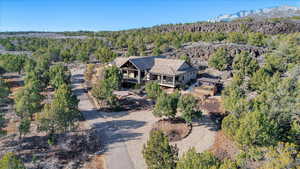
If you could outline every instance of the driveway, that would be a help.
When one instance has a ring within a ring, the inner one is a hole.
[[[134,169],[134,166],[130,157],[127,150],[126,144],[124,139],[129,137],[128,133],[121,130],[122,126],[128,128],[132,122],[128,121],[118,121],[109,119],[102,113],[97,111],[92,103],[89,99],[86,90],[83,86],[84,78],[83,74],[84,70],[83,68],[75,68],[71,70],[72,76],[71,81],[72,79],[72,85],[73,91],[76,95],[79,100],[79,109],[83,114],[85,118],[84,128],[88,129],[91,128],[97,128],[97,129],[102,137],[104,142],[103,143],[106,150],[105,154],[106,160],[106,164],[108,169]]]
[[[145,169],[147,168],[141,152],[143,147],[147,140],[152,126],[158,119],[153,116],[150,110],[146,110],[133,112],[114,112],[110,113],[100,112],[95,109],[95,107],[88,97],[83,86],[83,68],[74,67],[76,68],[71,69],[73,90],[80,101],[79,104],[79,108],[86,120],[84,124],[86,128],[97,128],[102,138],[105,149],[106,167],[109,169]],[[205,118],[205,120],[195,121],[193,125],[194,125],[192,132],[188,137],[180,141],[171,144],[177,144],[180,151],[180,155],[191,147],[195,147],[198,152],[202,152],[207,149],[213,144],[216,131],[215,131],[213,123]]]

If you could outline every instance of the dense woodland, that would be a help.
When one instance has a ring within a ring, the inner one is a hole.
[[[21,120],[19,127],[20,137],[25,136],[29,131],[29,127],[32,120],[38,120],[38,131],[45,132],[50,136],[73,130],[81,116],[77,108],[78,100],[73,96],[70,86],[70,72],[62,62],[69,63],[75,61],[87,62],[94,57],[102,63],[110,62],[121,54],[116,51],[124,51],[126,56],[138,55],[158,55],[166,52],[170,48],[179,49],[184,43],[201,41],[212,42],[223,42],[252,45],[252,46],[267,47],[271,49],[264,57],[263,63],[259,63],[257,59],[252,57],[246,52],[242,52],[233,57],[228,57],[228,51],[222,48],[218,49],[208,60],[209,66],[221,71],[227,70],[232,71],[233,77],[230,83],[222,92],[222,96],[227,114],[222,121],[222,131],[238,146],[240,153],[233,159],[219,159],[209,152],[198,153],[193,149],[185,153],[183,157],[179,158],[176,148],[170,145],[167,138],[160,132],[153,132],[144,148],[143,153],[149,169],[180,169],[213,168],[220,169],[249,168],[254,165],[262,169],[299,168],[300,148],[300,33],[269,35],[250,31],[246,29],[242,32],[193,32],[185,31],[161,32],[153,28],[114,32],[104,32],[92,33],[88,32],[64,33],[68,35],[89,35],[87,39],[56,39],[46,38],[12,37],[0,39],[0,44],[8,51],[31,51],[33,55],[0,54],[0,68],[1,74],[8,72],[17,72],[24,75],[25,86],[17,92],[14,102],[16,111]],[[195,113],[200,113],[194,109],[195,103],[194,98],[190,97],[162,94],[157,84],[149,84],[145,87],[149,97],[157,102],[154,108],[154,115],[172,118],[176,115],[177,106],[183,113],[183,118],[190,123]],[[92,90],[93,95],[101,100],[106,100],[113,108],[118,108],[118,103],[112,91],[119,88],[120,76],[115,68],[105,69],[105,75]],[[9,87],[4,80],[0,78],[0,105],[8,101]],[[7,154],[0,162],[0,168],[8,163],[9,158],[22,168],[19,160],[12,154]],[[53,98],[49,103],[42,93],[50,88],[55,89]],[[5,126],[4,114],[0,113],[0,135],[6,135],[1,129]]]

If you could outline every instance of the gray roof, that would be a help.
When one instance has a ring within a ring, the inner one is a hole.
[[[197,70],[195,68],[188,64],[183,60],[173,59],[166,59],[165,56],[134,56],[130,57],[119,57],[114,60],[115,65],[119,67],[120,67],[126,63],[128,61],[129,61],[139,69],[142,70],[150,70],[150,72],[156,74],[173,75],[177,75],[188,72]]]
[[[165,56],[132,56],[127,58],[125,57],[120,57],[116,58],[114,62],[115,62],[116,66],[120,67],[128,61],[129,61],[137,67],[138,69],[143,70],[148,70],[152,68],[154,64],[154,59],[157,58],[165,58]]]
[[[154,65],[151,69],[150,72],[156,74],[174,75],[178,75],[184,73],[197,70],[195,68],[188,64],[183,60],[173,59],[162,59],[156,58],[155,61]]]
[[[129,58],[129,61],[135,65],[135,67],[136,65],[138,69],[143,70],[147,70],[152,68],[154,64],[154,58],[157,56],[149,56],[145,57],[135,57]]]

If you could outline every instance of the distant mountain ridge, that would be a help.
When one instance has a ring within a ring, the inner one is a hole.
[[[208,22],[219,22],[223,21],[224,22],[231,21],[237,19],[245,18],[246,17],[250,17],[256,19],[276,18],[287,17],[300,16],[300,9],[299,7],[289,6],[278,6],[280,7],[266,8],[255,10],[243,10],[236,13],[230,14],[224,14],[214,18],[208,20]]]

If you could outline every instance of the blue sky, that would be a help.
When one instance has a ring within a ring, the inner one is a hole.
[[[161,24],[193,22],[198,21],[203,21],[221,14],[228,13],[233,13],[242,10],[258,9],[268,7],[272,7],[282,5],[300,6],[300,0],[0,0],[0,31],[66,31],[89,30],[97,31],[102,30],[119,30],[132,28],[145,27]]]

